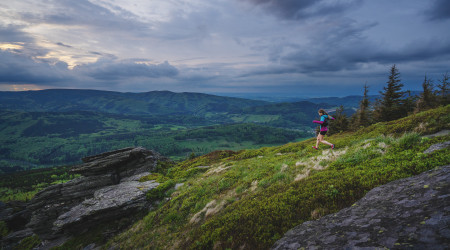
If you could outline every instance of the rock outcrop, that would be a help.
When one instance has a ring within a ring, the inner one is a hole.
[[[448,249],[450,241],[450,164],[409,178],[398,180],[376,188],[368,192],[366,196],[352,206],[331,215],[325,216],[318,220],[305,222],[286,233],[284,237],[275,243],[272,249],[386,249]]]
[[[59,244],[69,238],[99,227],[103,223],[108,225],[109,234],[115,233],[111,223],[118,221],[122,224],[129,224],[140,218],[138,215],[148,212],[151,207],[152,202],[146,199],[146,192],[160,185],[154,181],[138,182],[141,177],[150,174],[156,167],[158,162],[168,160],[155,152],[138,147],[139,148],[127,148],[89,157],[82,159],[84,163],[72,168],[71,172],[82,176],[68,182],[51,186],[41,191],[31,200],[26,209],[30,215],[25,231],[31,229],[45,243],[43,249]]]

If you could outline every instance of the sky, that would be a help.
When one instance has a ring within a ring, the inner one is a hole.
[[[390,69],[395,63],[405,90],[421,90],[425,75],[436,84],[450,68],[450,0],[209,0],[16,0],[12,1],[0,0],[0,91],[15,91],[57,88],[92,89],[126,92],[144,92],[158,90],[167,90],[177,92],[198,92],[215,94],[308,97],[362,95],[364,83],[369,86],[369,94],[376,94],[386,86]]]

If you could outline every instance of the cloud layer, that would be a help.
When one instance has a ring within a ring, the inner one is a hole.
[[[223,0],[131,1],[84,0],[74,1],[64,0],[40,2],[24,0],[0,5],[0,90],[7,90],[20,85],[37,88],[90,88],[137,92],[156,90],[186,91],[214,93],[248,93],[330,96],[338,94],[333,87],[339,87],[339,95],[361,94],[363,83],[368,82],[374,92],[382,88],[386,81],[389,67],[397,63],[407,88],[419,91],[424,74],[437,78],[450,69],[450,34],[446,31],[450,24],[450,4],[445,0],[422,1],[418,0],[381,1],[355,0]]]

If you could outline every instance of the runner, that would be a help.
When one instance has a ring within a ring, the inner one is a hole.
[[[316,145],[312,147],[317,150],[320,142],[325,144],[331,146],[332,149],[334,149],[335,145],[324,140],[324,137],[328,130],[327,125],[328,127],[328,119],[330,119],[334,120],[335,118],[329,115],[328,114],[325,110],[321,109],[318,112],[320,116],[320,121],[314,120],[313,123],[317,123],[320,124],[320,130],[318,135],[317,138]]]

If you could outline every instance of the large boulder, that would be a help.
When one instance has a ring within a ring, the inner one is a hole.
[[[127,148],[89,157],[83,159],[83,164],[73,167],[71,172],[82,176],[68,182],[51,186],[39,192],[31,201],[27,208],[31,214],[31,218],[27,226],[43,240],[47,242],[57,242],[88,231],[104,223],[108,223],[120,220],[123,225],[123,219],[130,219],[129,224],[138,219],[136,215],[147,212],[151,207],[152,202],[146,199],[146,192],[160,185],[154,181],[139,182],[140,178],[151,173],[156,167],[158,162],[168,160],[157,153],[143,148],[137,148]],[[45,246],[52,246],[51,243]]]
[[[352,206],[342,210],[337,213],[325,216],[318,220],[306,222],[287,232],[284,237],[274,244],[273,249],[357,249],[361,248],[374,249],[448,249],[450,240],[450,164],[409,178],[398,180],[376,188],[368,192],[366,196]]]

